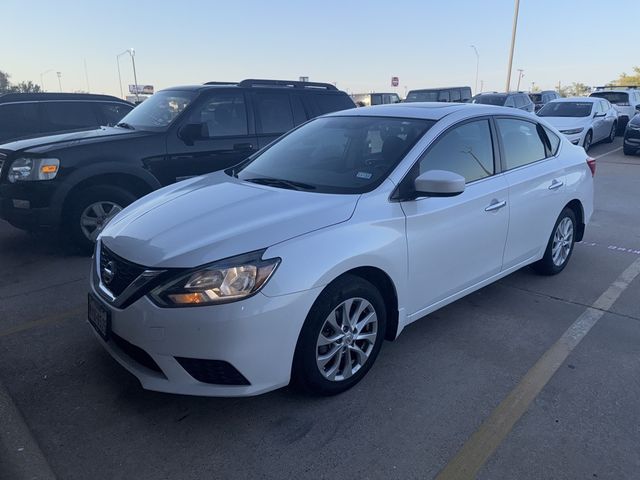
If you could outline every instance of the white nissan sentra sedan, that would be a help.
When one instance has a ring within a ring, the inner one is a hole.
[[[89,319],[105,348],[148,389],[183,394],[222,396],[256,395],[293,382],[317,394],[337,394],[358,383],[372,366],[385,339],[394,340],[409,323],[530,263],[542,274],[557,274],[564,269],[592,214],[594,161],[542,119],[514,109],[481,105],[412,103],[361,108],[319,117],[294,130],[232,169],[186,180],[147,195],[118,214],[104,230],[97,242],[90,284]]]

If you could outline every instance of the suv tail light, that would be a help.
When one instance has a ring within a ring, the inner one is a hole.
[[[588,156],[586,160],[589,168],[591,170],[592,176],[595,176],[596,170],[596,159],[589,157]]]

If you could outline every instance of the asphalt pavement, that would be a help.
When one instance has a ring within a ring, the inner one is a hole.
[[[258,397],[239,399],[201,398],[147,392],[100,347],[85,320],[88,258],[81,257],[51,235],[30,236],[0,221],[0,385],[0,479],[19,479],[21,465],[29,478],[92,479],[342,478],[379,479],[479,478],[484,479],[640,479],[640,276],[632,274],[640,268],[640,157],[623,156],[620,137],[612,144],[594,145],[589,155],[597,157],[596,210],[583,243],[577,244],[571,262],[560,276],[542,277],[525,268],[408,326],[395,342],[386,342],[373,369],[356,388],[333,398],[314,398],[286,388]]]

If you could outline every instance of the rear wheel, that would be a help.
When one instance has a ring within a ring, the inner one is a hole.
[[[112,218],[129,204],[136,200],[135,196],[129,192],[117,187],[104,185],[87,188],[83,190],[72,199],[72,203],[66,214],[66,224],[67,232],[72,242],[81,250],[86,253],[91,253],[97,237]]]
[[[588,152],[589,148],[591,147],[592,141],[592,132],[590,131],[588,131],[584,139],[583,143],[583,147],[586,152]]]
[[[616,135],[617,129],[617,124],[615,121],[614,124],[612,126],[611,131],[608,138],[606,139],[606,143],[612,143],[614,140]]]
[[[576,223],[576,219],[574,211],[567,207],[562,211],[555,224],[544,255],[542,259],[534,264],[533,267],[538,273],[545,275],[554,275],[559,273],[564,269],[572,254],[575,242]]]
[[[309,313],[301,332],[295,352],[292,374],[294,383],[306,390],[319,395],[335,395],[352,387],[364,377],[375,361],[384,339],[386,326],[386,312],[384,300],[375,286],[359,277],[346,274],[328,286],[319,296]]]

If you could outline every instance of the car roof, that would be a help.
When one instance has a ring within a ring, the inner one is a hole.
[[[452,113],[467,110],[472,111],[477,115],[513,115],[526,114],[526,112],[512,108],[480,104],[431,102],[411,102],[406,103],[379,105],[339,111],[327,114],[324,116],[372,116],[406,118],[426,119],[437,121]]]
[[[333,84],[314,82],[306,82],[283,80],[261,79],[246,79],[239,82],[235,82],[213,81],[198,85],[186,85],[170,87],[162,90],[167,91],[179,90],[199,92],[205,90],[237,88],[266,89],[276,89],[288,91],[312,91],[317,93],[346,94],[346,93],[336,88]]]
[[[111,95],[80,93],[58,93],[46,92],[44,93],[9,93],[0,95],[0,103],[28,102],[54,100],[60,101],[63,100],[71,100],[76,101],[80,100],[91,101],[110,101],[124,103],[131,105],[131,103]]]
[[[576,97],[570,97],[560,98],[552,100],[552,102],[556,103],[563,102],[579,102],[594,103],[597,101],[602,100],[598,98],[586,97],[574,96]]]
[[[471,88],[467,86],[454,86],[452,87],[439,87],[427,88],[413,89],[409,91],[409,93],[414,92],[423,92],[436,91],[454,89]]]

